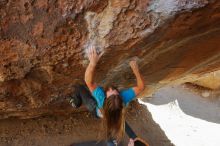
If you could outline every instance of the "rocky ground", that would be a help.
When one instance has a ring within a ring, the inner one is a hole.
[[[68,146],[73,143],[83,142],[92,140],[96,140],[99,134],[100,124],[100,120],[94,118],[93,116],[86,112],[78,112],[80,113],[75,113],[68,116],[61,116],[57,117],[53,116],[49,116],[32,119],[6,119],[0,121],[0,145],[3,146]],[[137,103],[133,103],[132,105],[128,107],[127,121],[133,129],[139,136],[147,141],[152,146],[172,146],[172,145],[158,125],[153,121],[151,115],[145,107]],[[125,135],[124,146],[128,139]]]

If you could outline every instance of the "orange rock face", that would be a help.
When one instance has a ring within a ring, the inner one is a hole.
[[[200,75],[220,68],[220,1],[216,0],[211,1],[203,0],[168,0],[165,2],[161,0],[86,0],[71,1],[67,0],[39,0],[31,1],[27,0],[15,1],[10,1],[4,0],[0,2],[0,62],[0,118],[5,118],[13,116],[23,118],[33,117],[45,114],[59,114],[75,112],[65,100],[65,97],[72,92],[72,85],[83,81],[84,73],[88,62],[86,53],[89,46],[94,45],[98,51],[105,51],[104,55],[97,67],[96,82],[103,85],[113,83],[121,87],[128,87],[134,85],[135,81],[134,77],[128,65],[128,61],[133,57],[138,58],[141,71],[146,81],[147,88],[142,95],[148,95],[156,89],[168,84],[172,84],[177,80],[192,75]]]

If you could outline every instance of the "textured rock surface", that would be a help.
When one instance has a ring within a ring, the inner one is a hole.
[[[220,64],[220,1],[216,0],[170,0],[166,1],[160,0],[82,0],[75,1],[69,0],[21,0],[17,1],[9,0],[1,0],[0,5],[0,98],[0,118],[6,118],[12,116],[23,118],[38,116],[44,114],[61,114],[70,112],[74,112],[63,98],[71,92],[71,86],[78,82],[82,82],[85,69],[88,62],[86,55],[87,46],[94,45],[100,51],[105,51],[105,54],[101,60],[97,68],[97,82],[101,84],[113,83],[120,86],[128,87],[135,84],[134,77],[129,69],[128,62],[130,58],[134,57],[138,58],[141,70],[148,86],[143,95],[151,94],[154,90],[167,84],[171,84],[191,80],[200,75],[218,69]]]
[[[194,81],[193,84],[194,84],[204,87],[214,90],[220,90],[220,71],[216,71],[214,72],[213,72],[206,74],[200,78]]]
[[[216,71],[202,75],[195,80],[191,81],[193,82],[188,82],[184,84],[188,89],[202,96],[203,97],[211,99],[215,101],[215,100],[220,98],[220,70]]]
[[[102,125],[100,120],[96,118],[87,112],[81,113],[74,113],[64,116],[46,116],[37,118],[29,119],[8,119],[0,120],[0,145],[3,146],[11,145],[16,146],[69,146],[73,143],[77,143],[81,142],[99,140],[103,134],[100,130]],[[171,142],[167,137],[164,132],[159,126],[158,124],[154,122],[152,116],[145,106],[139,104],[134,102],[132,105],[133,108],[128,107],[128,112],[126,118],[127,121],[138,136],[147,141],[150,145],[163,146],[174,146]],[[123,146],[127,146],[129,136],[125,135],[123,141]],[[86,144],[84,146],[90,146],[92,145]]]

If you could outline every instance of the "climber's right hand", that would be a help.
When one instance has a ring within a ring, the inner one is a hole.
[[[103,52],[98,55],[98,54],[95,47],[91,46],[91,48],[90,46],[88,52],[88,56],[90,63],[90,64],[95,65],[96,65],[101,57],[104,53],[105,52]]]

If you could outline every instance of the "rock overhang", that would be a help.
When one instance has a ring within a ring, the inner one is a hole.
[[[182,83],[204,73],[219,69],[220,65],[220,49],[219,45],[220,35],[220,2],[216,0],[182,0],[170,0],[166,1],[160,0],[114,0],[108,1],[104,0],[74,1],[61,0],[57,1],[48,1],[38,0],[34,1],[23,0],[19,1],[5,1],[1,2],[0,7],[1,16],[0,23],[1,28],[0,33],[1,62],[0,71],[0,108],[2,117],[16,116],[21,118],[38,116],[44,114],[55,114],[69,112],[75,112],[68,104],[65,98],[72,90],[72,85],[83,81],[84,72],[88,62],[86,55],[88,46],[94,45],[100,51],[106,52],[97,67],[96,82],[105,85],[106,84],[113,83],[119,86],[126,87],[133,86],[135,82],[134,77],[129,69],[128,62],[131,58],[136,57],[139,63],[141,71],[146,81],[146,89],[141,96],[149,95],[157,89],[167,84]]]

